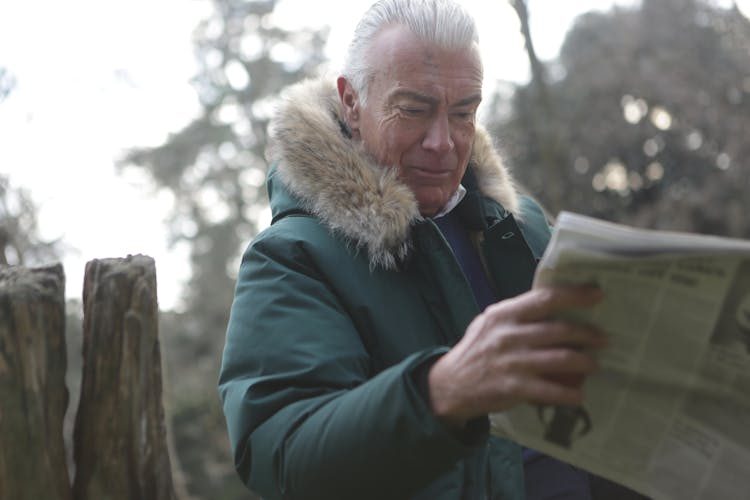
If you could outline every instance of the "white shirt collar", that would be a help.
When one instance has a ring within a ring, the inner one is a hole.
[[[453,210],[462,200],[466,194],[466,190],[460,183],[458,188],[452,196],[448,201],[441,211],[440,211],[432,218],[435,219],[441,217],[447,214]]]

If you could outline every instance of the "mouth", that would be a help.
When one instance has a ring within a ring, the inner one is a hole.
[[[419,167],[415,166],[410,169],[418,176],[432,178],[441,178],[450,177],[453,171],[450,169],[446,169],[426,167]]]

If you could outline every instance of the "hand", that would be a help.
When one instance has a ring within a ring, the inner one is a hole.
[[[591,287],[537,289],[490,306],[471,323],[461,341],[433,365],[427,375],[431,407],[436,415],[450,426],[460,427],[471,418],[507,409],[524,402],[555,405],[580,405],[583,400],[582,384],[584,379],[598,367],[592,352],[606,346],[606,337],[599,331],[589,326],[551,319],[560,312],[568,309],[590,307],[596,304],[602,297],[601,291]]]

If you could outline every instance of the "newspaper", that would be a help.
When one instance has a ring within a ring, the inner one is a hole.
[[[600,369],[585,382],[586,402],[582,407],[549,407],[526,405],[491,415],[492,432],[626,486],[657,500],[723,499],[750,499],[750,242],[723,238],[635,229],[565,212],[558,218],[553,237],[535,275],[534,286],[595,283],[605,291],[605,298],[595,308],[568,312],[569,319],[595,324],[609,334],[610,346],[599,354]]]

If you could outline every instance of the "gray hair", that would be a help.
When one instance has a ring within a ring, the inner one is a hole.
[[[452,0],[379,0],[369,8],[360,21],[356,28],[345,59],[342,74],[347,78],[358,95],[362,104],[366,104],[368,86],[374,75],[368,59],[370,46],[383,27],[390,25],[404,25],[420,39],[449,50],[466,48],[478,44],[478,35],[474,19],[462,6]]]

